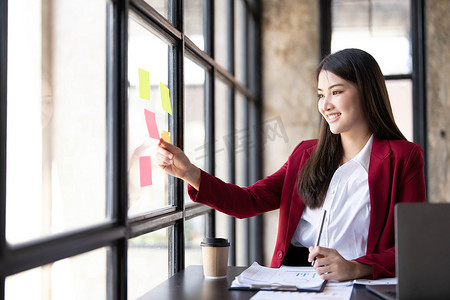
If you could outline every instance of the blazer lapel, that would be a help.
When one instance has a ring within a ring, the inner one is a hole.
[[[391,152],[389,144],[387,140],[381,140],[374,137],[372,146],[369,169],[368,179],[370,198],[371,209],[369,230],[368,235],[367,254],[373,253],[381,234],[386,217],[387,210],[390,200],[390,194],[389,192],[391,188],[390,183],[391,183],[390,176],[391,172],[390,167],[390,154]]]
[[[288,246],[296,229],[305,208],[305,206],[301,198],[297,192],[297,183],[295,185],[291,200],[290,207],[288,222],[285,239]],[[305,150],[305,155],[302,161],[299,170],[300,171],[304,164],[311,156],[315,149],[316,145],[315,145]]]

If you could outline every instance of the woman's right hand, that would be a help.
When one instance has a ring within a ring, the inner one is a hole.
[[[188,158],[182,150],[172,144],[168,143],[161,139],[158,144],[156,158],[158,165],[169,174],[173,176],[181,179],[187,182],[197,190],[199,189],[201,172],[199,168],[192,164]]]

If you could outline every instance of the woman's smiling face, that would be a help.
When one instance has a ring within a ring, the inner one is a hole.
[[[357,87],[354,83],[345,80],[331,72],[326,70],[322,70],[319,75],[318,82],[318,107],[319,111],[328,123],[331,133],[336,134],[349,133],[353,135],[358,133],[365,134],[368,132],[368,124],[362,109],[360,96]]]

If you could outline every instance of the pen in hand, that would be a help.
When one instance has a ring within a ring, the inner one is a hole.
[[[320,239],[324,223],[324,222],[326,215],[326,210],[323,210],[323,212],[322,216],[319,230],[316,241],[314,247],[317,247],[319,244]],[[316,258],[314,258],[311,264],[313,267],[316,260]]]

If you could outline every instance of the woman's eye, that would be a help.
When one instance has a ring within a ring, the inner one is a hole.
[[[322,94],[318,94],[317,96],[318,100],[319,100],[324,97]]]
[[[335,95],[342,93],[342,91],[334,91],[332,92],[334,96]]]

